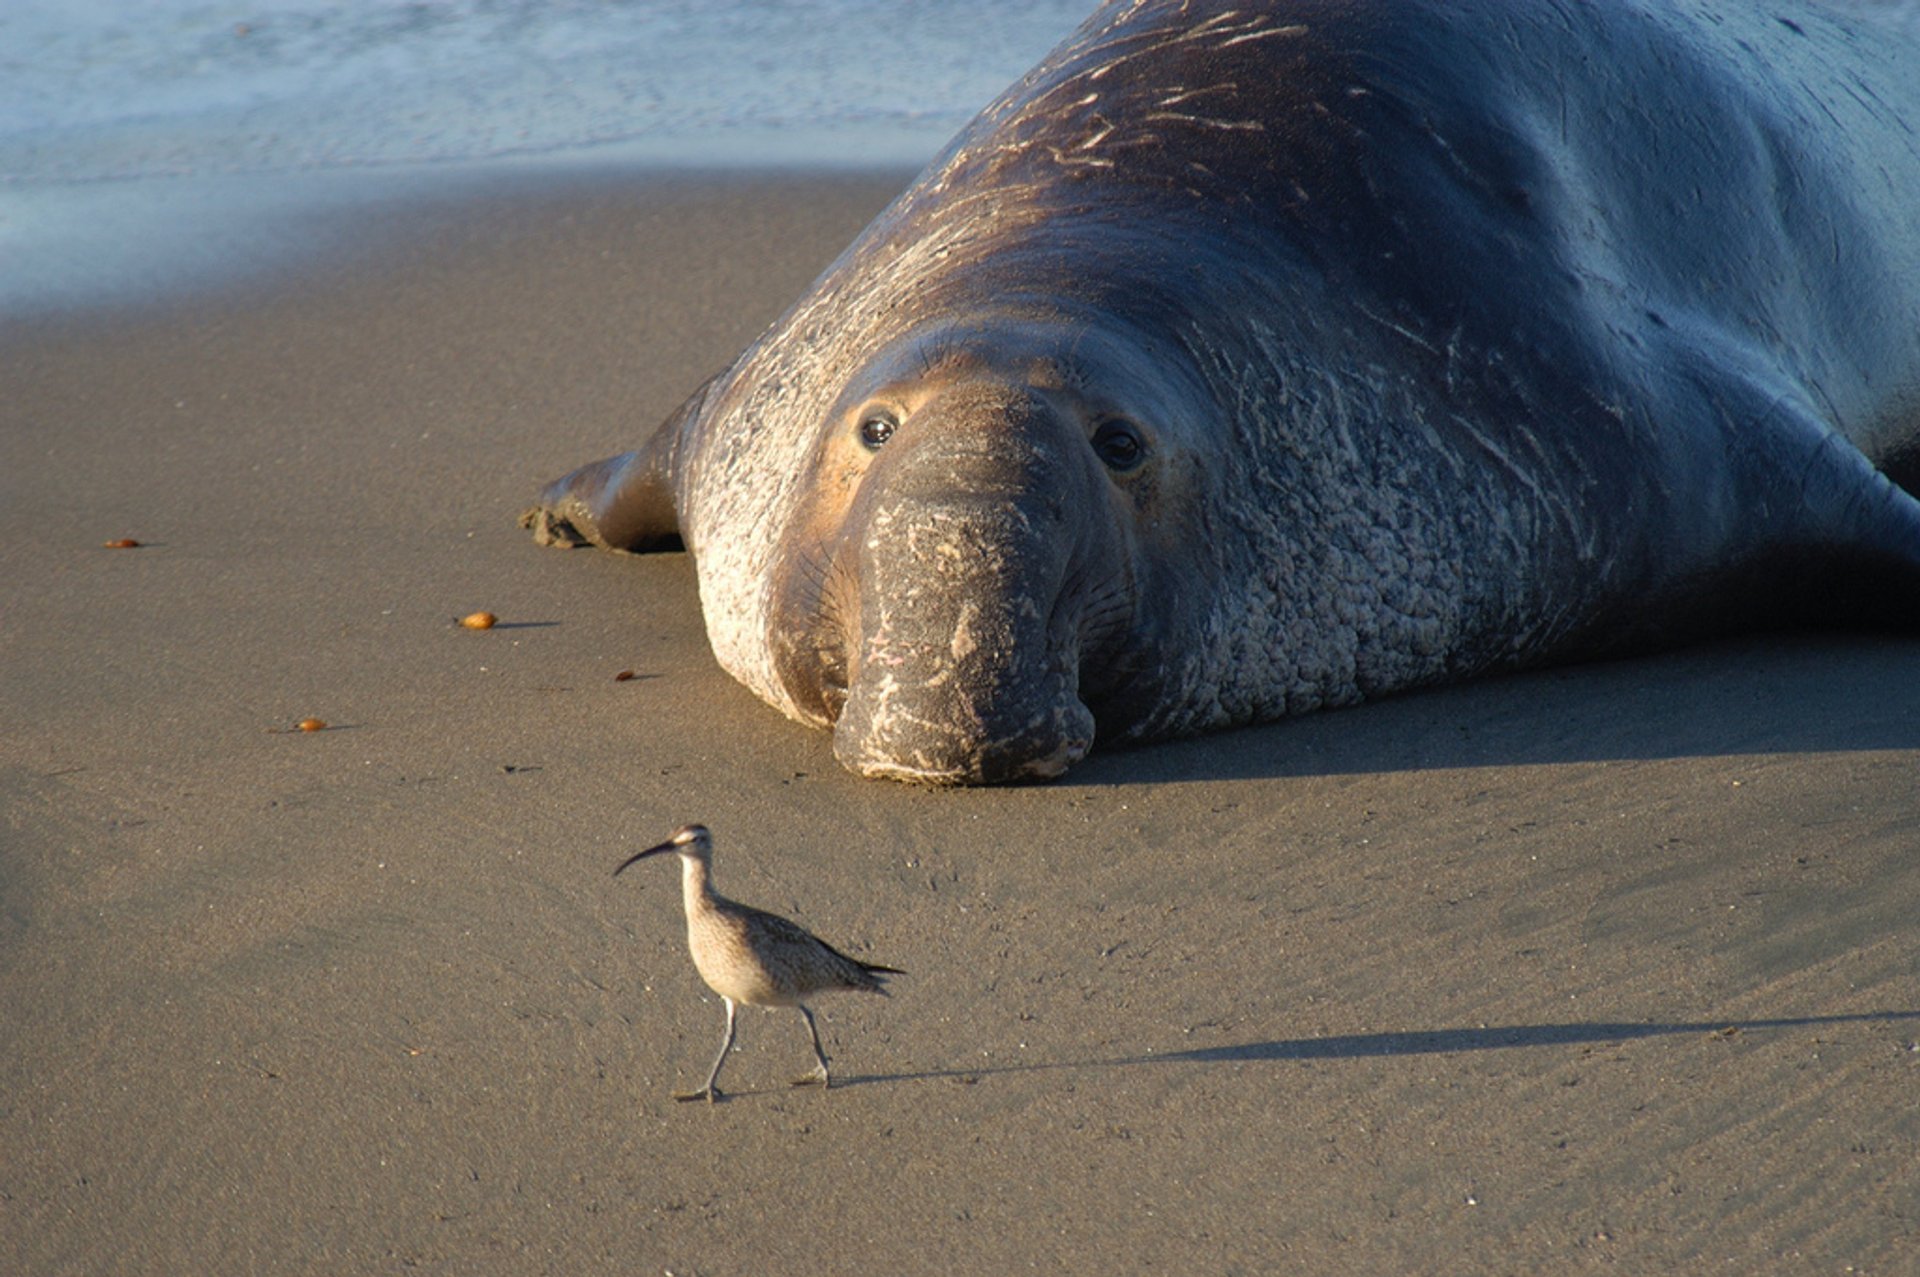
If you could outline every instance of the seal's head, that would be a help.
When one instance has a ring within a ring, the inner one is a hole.
[[[1191,496],[1204,485],[1187,438],[1196,400],[1107,326],[1003,316],[923,327],[890,343],[851,382],[815,440],[804,502],[782,540],[769,633],[779,677],[802,715],[835,729],[835,755],[861,774],[932,783],[983,783],[1056,776],[1087,753],[1096,735],[1129,735],[1147,707],[1139,703],[1143,660],[1163,661],[1151,638],[1185,594],[1179,564],[1193,537]]]

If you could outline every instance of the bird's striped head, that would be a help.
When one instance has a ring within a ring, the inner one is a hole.
[[[709,860],[712,852],[712,840],[710,832],[704,825],[688,824],[677,829],[668,840],[637,852],[621,863],[614,871],[615,876],[634,863],[653,855],[671,852],[699,859],[704,862]]]

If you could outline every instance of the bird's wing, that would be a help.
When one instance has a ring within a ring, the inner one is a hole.
[[[782,916],[744,905],[736,905],[742,924],[777,944],[802,946],[815,945],[830,948],[804,928]]]
[[[905,971],[892,967],[867,962],[843,953],[824,941],[820,941],[816,936],[816,942],[834,956],[870,974],[883,974],[906,975]]]
[[[844,953],[799,925],[784,917],[748,906],[735,904],[744,921],[759,931],[761,935],[776,944],[803,948],[816,947],[855,968],[874,974],[907,974],[899,969],[865,962]]]

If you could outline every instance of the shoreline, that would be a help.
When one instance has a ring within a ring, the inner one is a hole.
[[[487,210],[549,202],[759,186],[773,192],[790,183],[810,191],[828,182],[891,183],[902,189],[918,169],[899,144],[872,159],[814,160],[782,164],[765,158],[762,141],[705,154],[691,147],[617,146],[427,163],[344,166],[336,169],[203,175],[154,175],[72,182],[20,182],[3,187],[12,203],[10,265],[0,276],[0,326],[64,315],[133,313],[191,301],[195,296],[301,284],[377,246],[430,241],[434,224],[490,216]]]

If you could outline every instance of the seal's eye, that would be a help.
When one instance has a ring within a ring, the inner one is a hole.
[[[1127,422],[1115,420],[1103,423],[1095,432],[1091,440],[1093,448],[1104,465],[1115,472],[1125,472],[1134,469],[1145,459],[1146,448],[1136,429]]]
[[[877,450],[890,439],[897,427],[897,422],[891,414],[883,411],[875,411],[862,418],[858,428],[859,437],[863,445],[870,450]]]

